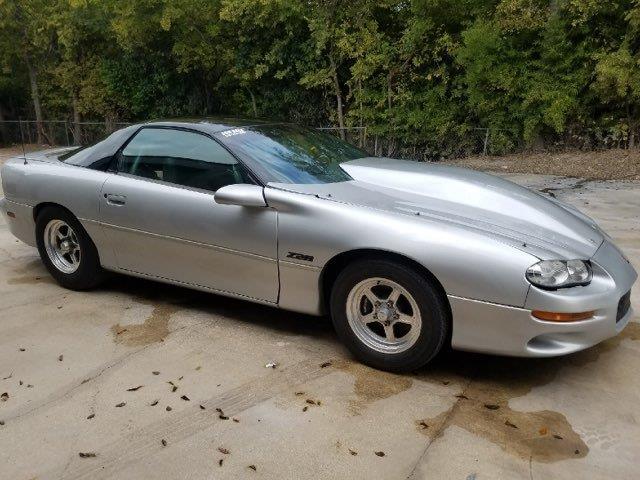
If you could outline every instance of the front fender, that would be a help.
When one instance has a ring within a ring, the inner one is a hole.
[[[526,251],[526,246],[516,244],[514,240],[445,221],[413,215],[405,215],[337,202],[304,194],[265,188],[268,205],[278,210],[278,254],[281,276],[280,305],[285,308],[313,313],[321,312],[320,278],[323,267],[335,256],[352,250],[371,249],[394,252],[417,262],[429,270],[440,282],[448,295],[519,307],[524,306],[529,286],[524,274],[527,268],[539,259],[533,254]]]

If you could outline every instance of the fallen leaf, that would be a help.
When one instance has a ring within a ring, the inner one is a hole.
[[[265,365],[266,368],[270,368],[274,369],[277,368],[278,364],[279,363],[274,362],[270,362]]]
[[[152,374],[154,375],[158,375],[161,373],[158,371],[153,371]]]
[[[450,384],[450,381],[442,381],[442,384],[446,386]]]
[[[182,395],[180,398],[185,401],[190,401],[189,397],[185,395]]]
[[[159,402],[159,400],[157,399],[153,401],[150,405],[151,406],[156,406]]]
[[[424,429],[430,428],[429,427],[429,426],[425,421],[421,421],[420,423],[419,421],[419,426],[420,426]]]
[[[95,414],[91,413],[93,414],[88,415],[87,418],[88,419],[93,419],[95,416]]]
[[[223,459],[221,458],[218,463],[220,467],[223,465]]]
[[[563,437],[557,434],[555,434],[552,436],[556,439],[561,440],[563,439]]]
[[[58,361],[62,362],[64,357],[63,357],[62,353],[60,356],[59,354]]]
[[[454,396],[459,399],[465,399],[465,400],[469,398],[466,395],[462,394],[458,394]]]
[[[62,309],[62,307],[60,304],[58,307],[57,305],[57,309]]]
[[[316,405],[316,402],[314,400],[310,399],[306,399],[306,401],[305,402],[312,405]]]
[[[20,387],[21,386],[23,385],[23,381],[21,379],[19,382]]]
[[[580,453],[580,452],[577,448],[574,452],[575,455],[579,455]]]
[[[224,414],[223,410],[221,408],[217,407],[216,408],[215,410],[220,414]]]
[[[349,452],[352,456],[356,456],[358,453],[355,451],[349,448],[348,450]]]
[[[218,447],[217,451],[218,450],[221,453],[226,455],[230,454],[230,451],[227,449],[223,447]]]
[[[543,427],[539,429],[539,434],[542,436],[547,435],[548,431],[547,427]]]
[[[126,405],[126,402],[122,402],[120,403],[115,405],[115,407],[122,407]]]
[[[84,458],[92,458],[97,456],[97,454],[93,452],[79,452],[79,457]]]
[[[513,428],[518,429],[517,425],[514,424],[507,419],[505,422],[505,425],[510,427]]]
[[[302,410],[304,412],[306,412],[308,410],[308,406],[304,406]]]
[[[257,469],[255,465],[249,465],[248,468],[254,470],[252,471],[257,471]]]
[[[127,390],[127,391],[132,392],[132,391],[136,391],[143,387],[143,385],[140,385],[136,387],[132,387],[128,389]]]
[[[171,406],[167,406],[166,409],[166,411],[172,411],[172,407]]]
[[[172,388],[172,392],[175,392],[178,388],[178,387],[174,385]]]
[[[27,349],[23,348],[19,348],[20,353],[21,352],[23,352]]]
[[[6,423],[2,420],[0,420],[0,426],[4,426],[5,424]]]
[[[219,419],[224,420],[228,420],[229,418],[229,417],[222,414],[219,414]]]
[[[380,457],[384,457],[385,455],[386,454],[382,451],[377,451],[373,453],[376,453],[374,454]]]
[[[232,417],[233,422],[238,423],[240,422],[239,419],[234,417],[233,419]]]
[[[11,373],[7,376],[2,379],[3,380],[9,379],[12,378],[13,374],[13,372]]]
[[[296,397],[297,396],[301,396],[305,394],[305,392],[301,391],[297,392],[295,392]]]
[[[194,369],[197,371],[201,370],[201,366],[198,366]]]
[[[27,388],[31,388],[34,386],[31,384],[27,384]]]
[[[320,368],[324,368],[328,367],[332,365],[332,362],[330,361],[329,361],[322,363],[320,366]]]
[[[162,439],[161,442],[162,446],[166,447],[167,445],[167,441],[164,439]]]
[[[199,406],[201,410],[205,410],[205,407],[204,406],[200,404]]]
[[[116,335],[120,335],[125,332],[129,330],[127,328],[123,328],[119,330],[116,333]]]
[[[499,405],[493,404],[484,404],[484,407],[490,410],[497,410],[501,407]]]
[[[5,392],[0,395],[0,400],[3,401],[7,401],[9,399],[9,395],[8,392]]]
[[[185,376],[180,376],[178,379],[179,381],[183,379],[184,377]]]

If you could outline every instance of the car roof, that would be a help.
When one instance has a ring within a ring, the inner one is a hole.
[[[203,117],[201,118],[184,118],[161,120],[157,120],[140,123],[139,126],[147,125],[156,126],[167,126],[193,128],[212,134],[238,127],[255,127],[269,125],[286,125],[286,122],[264,119],[250,119],[227,117]]]

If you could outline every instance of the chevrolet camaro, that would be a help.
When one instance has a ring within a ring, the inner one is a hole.
[[[288,310],[317,315],[330,314],[338,336],[355,356],[372,367],[393,371],[411,371],[428,363],[443,347],[514,356],[556,356],[582,350],[619,333],[631,319],[630,291],[637,275],[629,261],[592,219],[570,206],[489,174],[442,165],[374,157],[332,136],[286,123],[207,120],[149,122],[123,128],[92,146],[48,150],[8,159],[1,172],[4,195],[0,205],[11,233],[36,249],[50,274],[64,287],[82,290],[97,287],[109,270],[240,298]]]

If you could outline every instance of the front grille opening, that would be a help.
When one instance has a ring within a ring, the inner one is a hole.
[[[631,301],[630,299],[631,291],[629,291],[621,297],[619,301],[617,310],[616,323],[620,321],[628,312],[631,306]]]

